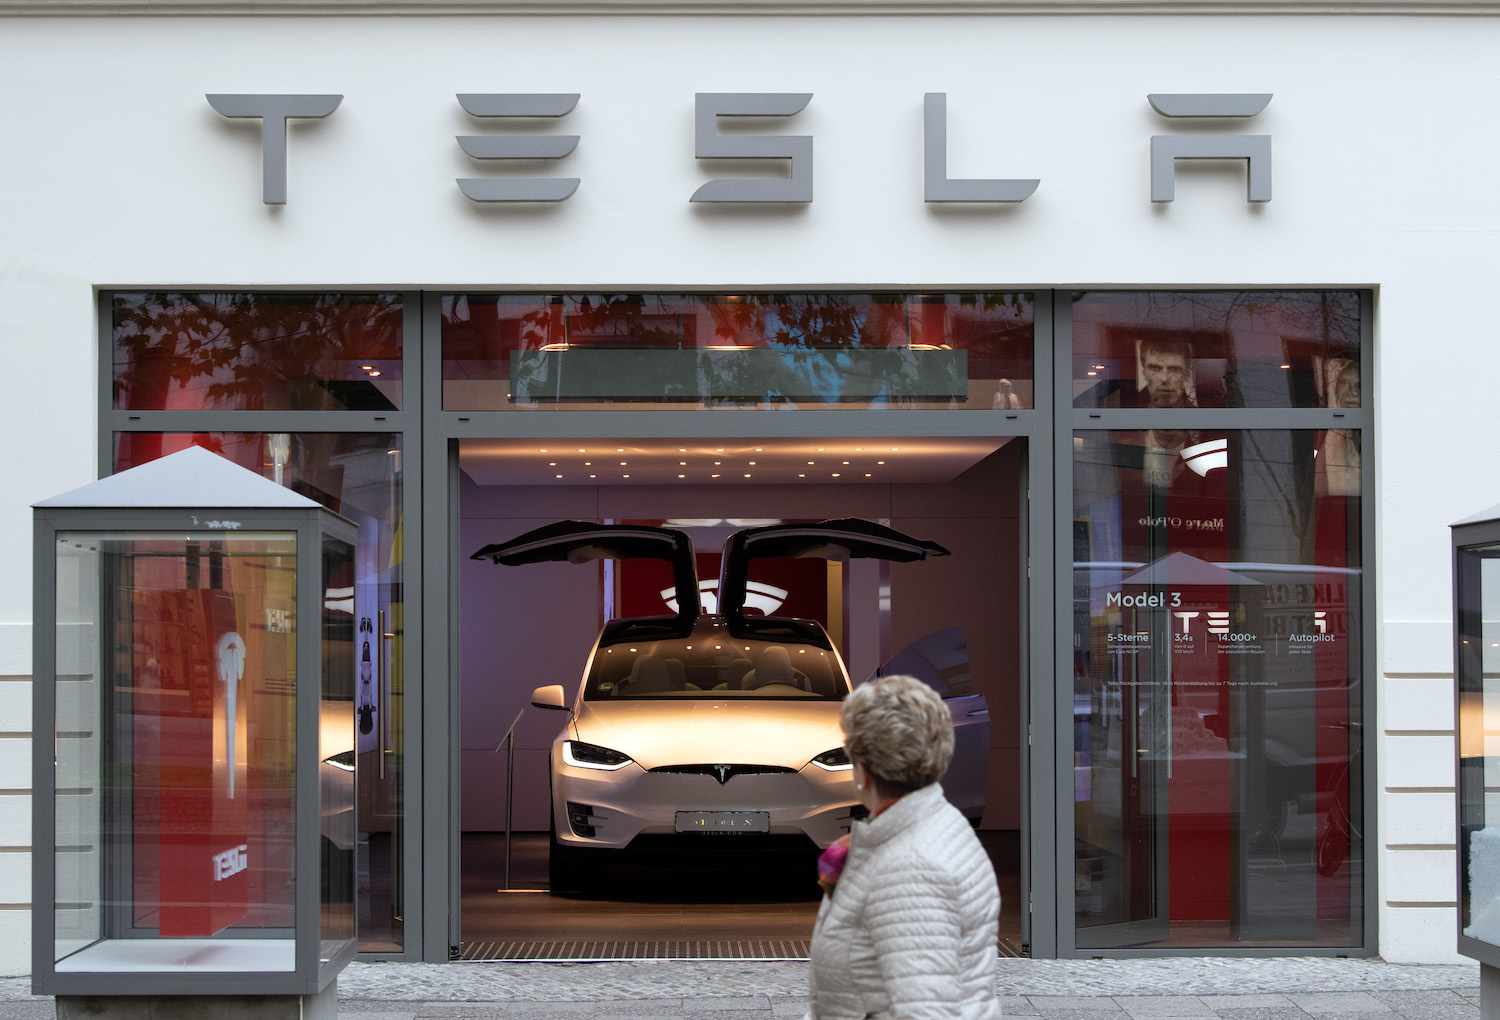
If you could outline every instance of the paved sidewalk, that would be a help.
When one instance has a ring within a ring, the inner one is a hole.
[[[1235,1020],[1460,1020],[1478,1017],[1478,965],[1402,966],[1376,960],[1177,958],[1123,961],[1061,961],[1001,960],[998,982],[1006,1015],[1056,1020],[1144,1020],[1191,1018]],[[351,1020],[638,1020],[657,1017],[726,1020],[767,1020],[804,1015],[806,964],[794,962],[706,961],[632,961],[597,963],[352,964],[339,978],[340,1015]],[[53,1015],[51,999],[30,997],[27,978],[0,979],[0,1020],[40,1020]]]

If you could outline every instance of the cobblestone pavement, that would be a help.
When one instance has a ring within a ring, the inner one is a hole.
[[[997,982],[1006,1015],[1051,1020],[1153,1020],[1171,1018],[1222,1018],[1226,1020],[1459,1020],[1479,1017],[1478,965],[1402,966],[1374,960],[1173,958],[1152,960],[1066,961],[1001,960]],[[740,1020],[803,1017],[806,1007],[804,962],[642,961],[590,963],[353,964],[339,977],[339,1015],[350,1020],[640,1020],[653,1017]],[[0,1020],[36,1020],[53,1015],[51,999],[31,996],[27,978],[0,979]]]

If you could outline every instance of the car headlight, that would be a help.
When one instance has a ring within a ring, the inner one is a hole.
[[[566,764],[578,767],[614,771],[631,763],[632,759],[623,753],[607,748],[580,741],[566,740],[563,745],[563,759]]]
[[[813,758],[813,763],[828,771],[850,771],[853,766],[851,761],[843,747],[839,747],[824,752]]]

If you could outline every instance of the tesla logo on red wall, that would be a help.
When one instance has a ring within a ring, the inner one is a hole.
[[[784,604],[789,594],[788,590],[762,582],[747,581],[746,588],[745,608],[758,610],[764,615],[771,615]],[[699,583],[700,599],[704,612],[712,614],[718,612],[717,599],[717,580],[706,580]],[[668,608],[674,613],[679,609],[674,588],[660,589],[660,594]]]

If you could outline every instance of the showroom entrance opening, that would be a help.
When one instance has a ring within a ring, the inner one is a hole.
[[[1021,952],[1022,707],[1024,690],[1026,442],[1022,438],[910,437],[842,438],[470,440],[459,444],[462,877],[463,959],[804,958],[821,892],[816,883],[816,855],[860,817],[838,728],[838,704],[849,686],[889,672],[917,675],[940,693],[954,716],[958,749],[944,784],[946,796],[972,820],[996,868],[1002,892],[1001,953]]]

